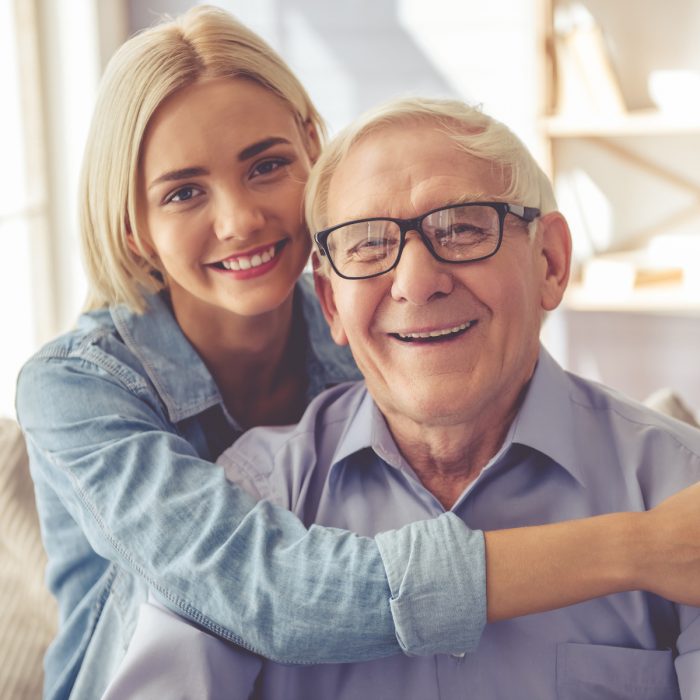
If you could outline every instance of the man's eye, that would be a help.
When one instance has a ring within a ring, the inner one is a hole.
[[[178,189],[167,196],[164,203],[176,203],[188,201],[202,194],[202,189],[192,186],[185,186]]]
[[[479,242],[489,235],[489,232],[477,226],[470,224],[456,224],[446,229],[437,229],[434,233],[435,238],[441,245],[449,245],[454,243],[461,244],[465,243],[469,244]]]
[[[390,245],[390,241],[385,238],[376,238],[374,239],[365,240],[362,244],[356,246],[360,249],[371,249],[381,247],[386,247]]]
[[[380,257],[386,255],[395,248],[396,242],[390,238],[372,238],[370,239],[365,239],[348,249],[346,257],[350,258],[365,259]]]

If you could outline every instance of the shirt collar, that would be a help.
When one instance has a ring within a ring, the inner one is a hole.
[[[537,364],[522,404],[517,415],[511,432],[512,442],[530,447],[549,457],[573,476],[579,483],[584,484],[584,473],[575,450],[574,438],[576,427],[573,402],[571,394],[571,384],[566,373],[542,346]]]
[[[364,381],[355,383],[348,391],[354,392],[353,405],[348,411],[345,425],[334,452],[331,465],[331,471],[339,464],[348,458],[366,449],[371,449],[390,466],[400,469],[408,466],[400,452],[387,425],[384,417],[368,392]]]
[[[541,452],[567,471],[580,483],[584,484],[584,474],[574,448],[575,417],[570,393],[571,386],[566,373],[542,346],[537,364],[522,404],[499,452],[502,457],[510,444],[521,444]],[[358,395],[354,411],[349,414],[345,428],[334,454],[332,466],[365,449],[370,448],[391,466],[401,467],[405,462],[397,447],[382,415],[362,382],[358,389]]]

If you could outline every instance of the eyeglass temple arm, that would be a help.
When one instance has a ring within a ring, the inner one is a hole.
[[[528,222],[532,221],[540,215],[540,211],[539,209],[516,204],[508,204],[508,210],[509,212]]]

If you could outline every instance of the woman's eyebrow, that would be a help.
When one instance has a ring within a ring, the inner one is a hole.
[[[159,176],[151,182],[148,188],[149,190],[155,186],[164,182],[170,182],[197,176],[208,175],[209,171],[205,168],[201,167],[188,167],[167,172]],[[239,161],[245,161],[255,156],[276,145],[281,144],[292,145],[288,139],[281,137],[270,137],[255,143],[243,149],[237,156]]]
[[[247,147],[240,152],[238,156],[238,161],[244,161],[257,155],[277,144],[287,144],[291,145],[291,143],[288,139],[281,137],[271,137],[255,143]]]
[[[200,167],[190,167],[167,172],[161,175],[152,181],[148,187],[149,190],[160,183],[175,181],[210,174],[207,169]]]

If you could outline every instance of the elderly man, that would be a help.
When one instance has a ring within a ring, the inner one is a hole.
[[[462,103],[412,100],[392,103],[351,127],[328,147],[311,176],[308,214],[320,251],[317,290],[336,343],[349,343],[366,384],[338,386],[312,403],[299,427],[249,433],[221,458],[229,477],[259,496],[287,505],[307,521],[337,526],[368,535],[451,510],[472,527],[489,530],[547,523],[616,511],[646,511],[677,490],[700,480],[700,432],[653,413],[600,386],[565,373],[538,343],[542,316],[560,303],[569,275],[570,241],[568,226],[556,209],[550,184],[522,145],[504,126]],[[211,677],[232,696],[284,699],[451,698],[550,700],[569,698],[673,700],[700,697],[700,611],[639,591],[615,594],[557,610],[489,624],[475,653],[418,658],[396,657],[361,664],[294,667],[262,661],[213,641],[184,641],[190,659],[199,657],[197,676]],[[176,640],[183,623],[154,607],[163,637]],[[110,697],[138,694],[120,681]]]

